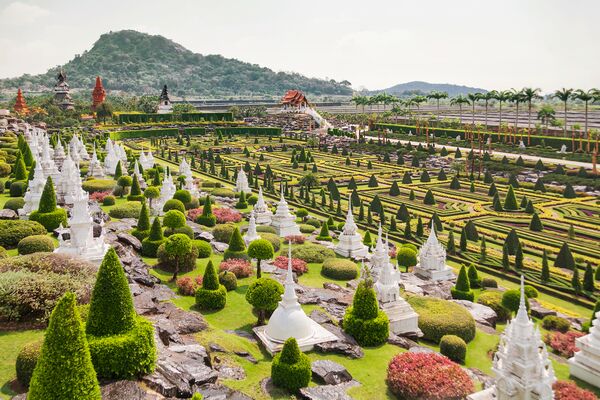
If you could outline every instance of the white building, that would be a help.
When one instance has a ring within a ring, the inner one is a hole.
[[[426,242],[421,248],[418,255],[418,262],[413,272],[418,276],[425,279],[430,279],[435,281],[446,280],[451,280],[455,278],[455,276],[451,268],[446,263],[446,252],[442,245],[439,242],[435,233],[434,223],[432,220],[430,233]]]
[[[596,318],[592,322],[592,326],[587,335],[576,339],[576,346],[579,350],[575,354],[569,361],[570,371],[571,375],[576,377],[596,387],[600,388],[600,311],[595,314]]]
[[[367,257],[369,255],[367,246],[363,244],[362,239],[359,233],[353,217],[351,200],[349,197],[348,202],[348,211],[344,227],[342,232],[338,239],[340,240],[333,250],[338,254],[344,257],[355,258],[355,259]]]
[[[271,219],[271,225],[276,229],[277,233],[280,237],[285,237],[291,235],[300,235],[301,233],[298,226],[295,221],[295,216],[291,214],[289,210],[288,205],[283,195],[283,190],[281,190],[281,196],[276,211],[273,215]]]
[[[257,201],[253,208],[254,216],[255,214],[256,223],[262,225],[270,225],[272,218],[273,214],[268,208],[266,204],[263,196],[262,187],[259,187],[259,191]]]

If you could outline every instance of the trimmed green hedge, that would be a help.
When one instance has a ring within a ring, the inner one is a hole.
[[[110,138],[113,140],[118,140],[134,138],[148,138],[153,137],[172,136],[176,136],[179,134],[179,130],[176,128],[165,128],[161,129],[141,130],[126,130],[120,131],[110,132]]]
[[[28,388],[32,375],[41,351],[43,340],[39,340],[25,345],[18,354],[15,365],[17,379],[24,387]]]
[[[226,127],[224,128],[216,128],[215,131],[216,134],[229,135],[241,135],[258,136],[262,135],[269,136],[279,136],[283,133],[281,128],[265,127]]]
[[[460,363],[464,362],[466,355],[467,350],[465,341],[461,338],[455,335],[445,335],[441,338],[440,345],[440,353],[448,358],[453,361]]]
[[[329,258],[323,262],[322,270],[321,271],[323,275],[329,278],[343,280],[351,280],[356,278],[358,274],[358,269],[357,265],[353,261],[345,259]]]
[[[121,113],[115,115],[115,119],[118,124],[143,123],[158,122],[174,122],[178,121],[183,122],[218,121],[233,121],[233,114],[229,112],[193,112],[189,113],[175,114],[171,113],[167,114],[149,113]]]
[[[111,218],[123,219],[124,218],[136,218],[139,216],[142,206],[140,202],[135,201],[131,202],[122,203],[116,206],[109,210],[109,214]]]
[[[55,247],[54,242],[49,236],[45,235],[33,235],[24,238],[19,241],[17,248],[20,255],[30,254],[38,252],[53,252]]]
[[[206,133],[206,129],[201,127],[191,127],[187,128],[184,128],[184,134],[187,135],[191,136],[200,135],[205,135]]]
[[[58,208],[52,212],[42,213],[36,210],[31,213],[29,219],[32,221],[38,222],[45,227],[48,232],[54,231],[56,229],[61,225],[66,226],[67,224],[67,214],[65,210],[66,209]]]
[[[440,299],[420,296],[411,296],[406,299],[419,315],[419,327],[424,335],[424,339],[437,343],[439,343],[442,337],[446,335],[455,335],[461,338],[467,343],[474,339],[476,331],[475,321],[469,312],[463,307],[452,302]],[[452,318],[447,317],[452,315]]]

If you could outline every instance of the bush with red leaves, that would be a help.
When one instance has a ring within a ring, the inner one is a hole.
[[[571,381],[558,381],[553,384],[554,396],[554,400],[597,400],[596,395],[590,391],[578,387],[575,383]]]
[[[306,238],[304,235],[289,235],[284,238],[284,242],[285,244],[289,244],[291,241],[291,244],[302,244],[305,242]]]
[[[545,335],[544,339],[545,343],[549,345],[555,353],[568,358],[573,356],[574,352],[578,350],[575,344],[575,339],[584,335],[583,333],[575,331],[569,331],[564,333],[558,332],[551,332]]]
[[[94,192],[89,195],[89,197],[90,199],[98,202],[98,203],[102,203],[103,202],[105,197],[112,194],[112,192],[110,191],[104,191],[102,192]]]
[[[391,391],[400,398],[408,400],[412,399],[427,400],[439,400],[462,399],[474,391],[473,382],[460,366],[443,356],[435,353],[407,353],[395,355],[388,365],[387,383]]]
[[[188,220],[195,221],[197,217],[201,215],[202,213],[202,208],[194,208],[196,209],[191,209],[187,211],[187,216]]]
[[[307,263],[303,260],[296,258],[292,258],[292,271],[299,275],[307,272],[308,270]],[[278,256],[274,261],[275,266],[281,269],[288,269],[288,257],[282,256]]]
[[[253,268],[250,262],[246,260],[242,259],[237,259],[233,258],[231,259],[225,260],[220,263],[219,268],[220,271],[229,271],[235,274],[237,279],[249,277],[253,272]]]
[[[231,222],[234,223],[240,222],[242,220],[242,216],[240,212],[234,209],[225,207],[219,208],[212,208],[213,215],[216,217],[217,223],[222,224]]]

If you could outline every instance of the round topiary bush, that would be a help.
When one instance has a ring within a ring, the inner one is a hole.
[[[571,325],[570,321],[564,318],[558,317],[559,316],[548,315],[543,318],[542,323],[542,327],[547,330],[557,331],[565,333],[569,330]]]
[[[309,234],[313,233],[316,229],[314,226],[307,224],[300,224],[299,227],[301,233]]]
[[[43,340],[39,340],[25,345],[18,354],[15,365],[17,380],[26,388],[28,388],[32,375],[41,351]]]
[[[185,205],[180,201],[176,199],[170,199],[165,202],[165,203],[163,207],[163,212],[167,212],[171,210],[177,210],[184,214],[185,214]]]
[[[53,252],[55,247],[54,242],[49,236],[45,235],[33,235],[24,238],[18,243],[17,247],[19,255],[24,255],[39,252]]]
[[[305,220],[305,224],[310,225],[314,227],[314,229],[316,229],[320,228],[322,224],[321,223],[320,221],[314,218],[311,218],[306,221]]]
[[[26,192],[27,186],[26,182],[22,181],[13,181],[10,186],[10,191],[9,189],[10,197],[20,197],[24,196],[25,192]]]
[[[237,280],[236,276],[233,272],[227,271],[221,271],[219,274],[219,280],[220,284],[224,286],[227,290],[227,291],[231,291],[237,289]]]
[[[424,335],[424,339],[438,343],[444,335],[452,334],[460,337],[467,343],[474,339],[476,331],[475,321],[471,315],[464,307],[449,301],[431,297],[417,296],[410,296],[407,300],[409,303],[419,315],[419,327]],[[447,318],[450,314],[453,318]]]
[[[259,232],[269,233],[272,234],[276,234],[277,231],[276,230],[274,227],[266,225],[260,225],[256,227],[256,231]]]
[[[184,204],[189,203],[192,201],[192,197],[189,191],[188,190],[180,189],[181,190],[177,190],[173,196],[173,199],[179,200],[180,201]]]
[[[165,248],[165,243],[162,243],[158,248],[157,252],[157,256],[158,262],[157,267],[165,271],[171,272],[175,272],[175,271],[178,264],[178,272],[181,273],[192,271],[196,268],[196,261],[198,254],[198,250],[196,246],[192,246],[192,251],[188,254],[184,256],[179,258],[178,260],[174,257],[169,255]]]
[[[227,289],[221,284],[219,282],[217,273],[211,260],[209,261],[203,276],[202,287],[198,288],[195,296],[196,304],[200,309],[207,310],[219,310],[225,307],[227,296]]]
[[[235,197],[235,193],[233,190],[224,188],[217,188],[219,189],[214,189],[211,193],[213,196],[218,197],[234,198]]]
[[[513,290],[508,290],[503,293],[502,298],[502,305],[507,309],[512,312],[516,313],[518,311],[520,303],[520,296],[521,298],[520,290],[516,289],[511,289]],[[527,298],[525,303],[527,310],[529,310],[529,302]]]
[[[61,225],[66,226],[67,224],[67,214],[65,210],[61,208],[57,208],[57,209],[51,212],[41,213],[37,211],[33,211],[30,215],[30,220],[38,222],[45,227],[48,232],[54,231],[56,229]]]
[[[457,336],[453,335],[444,335],[440,341],[440,353],[444,355],[453,361],[460,363],[464,362],[466,355],[467,348],[465,341],[461,338]]]
[[[198,252],[198,258],[206,258],[210,257],[212,253],[212,249],[211,244],[203,240],[194,240],[194,243],[193,243],[196,248]]]
[[[269,241],[273,247],[274,251],[275,252],[279,251],[281,247],[281,239],[277,234],[273,234],[265,232],[260,234],[261,239],[263,239]]]
[[[350,280],[355,279],[358,275],[358,269],[356,263],[350,260],[346,259],[329,258],[324,260],[321,272],[324,276],[329,278],[343,280]]]
[[[496,288],[498,287],[498,283],[495,279],[489,278],[483,278],[481,282],[481,283],[482,288]]]
[[[130,218],[136,218],[139,216],[142,206],[140,202],[136,201],[129,201],[115,206],[109,210],[109,214],[111,218],[119,219]]]
[[[322,263],[325,259],[332,258],[336,258],[335,252],[333,250],[321,245],[315,244],[311,244],[307,243],[307,244],[292,249],[292,257],[301,259],[308,263]],[[260,237],[264,237],[264,235]]]
[[[300,351],[296,339],[292,337],[285,341],[282,351],[274,356],[271,368],[271,378],[274,385],[288,390],[294,392],[303,387],[307,387],[310,382],[312,373],[311,370],[311,363],[309,357]]]
[[[486,290],[480,294],[478,298],[477,303],[490,307],[496,313],[498,322],[502,322],[507,321],[510,317],[510,311],[502,305],[502,293],[498,291],[492,290]]]
[[[25,202],[24,198],[18,197],[14,198],[12,198],[8,199],[4,205],[3,209],[10,209],[16,212],[24,206]]]
[[[387,373],[387,383],[391,392],[401,399],[462,399],[474,391],[473,382],[460,366],[443,356],[435,353],[414,353],[406,352],[397,355],[389,362]]]
[[[110,195],[106,196],[105,196],[102,202],[103,205],[106,206],[111,206],[115,205],[116,199],[114,196]]]
[[[539,294],[536,288],[530,285],[525,285],[524,287],[524,291],[527,298],[537,298]]]
[[[228,243],[231,239],[232,234],[236,227],[237,226],[231,223],[225,224],[219,224],[215,226],[212,232],[213,236],[216,241],[224,243]]]
[[[47,232],[43,225],[35,221],[19,220],[0,220],[0,246],[11,248],[16,246],[23,238],[34,235],[45,235]]]
[[[112,191],[116,184],[115,180],[109,179],[91,179],[83,182],[82,185],[82,189],[89,193],[100,192]]]
[[[258,325],[263,325],[267,313],[271,313],[276,309],[284,291],[283,285],[271,278],[262,277],[255,280],[248,288],[245,295],[246,301],[254,307],[258,315]]]

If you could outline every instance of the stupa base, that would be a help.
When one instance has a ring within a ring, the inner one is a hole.
[[[314,321],[310,319],[313,329],[313,335],[307,338],[297,340],[300,350],[304,352],[312,350],[316,344],[340,340],[337,336],[330,332]],[[284,342],[272,340],[266,333],[266,329],[267,325],[257,327],[253,328],[254,333],[264,346],[267,351],[272,355],[282,350]]]
[[[576,359],[578,357],[573,357],[568,360],[569,365],[570,375],[575,377],[593,386],[600,388],[600,370],[594,369],[588,366],[581,363]]]
[[[65,254],[80,258],[95,264],[99,265],[102,261],[106,253],[110,247],[109,245],[103,242],[101,243],[96,243],[91,246],[86,248],[82,250],[76,247],[71,246],[69,241],[65,241],[62,246],[54,250],[55,253]]]
[[[436,281],[453,280],[456,278],[453,271],[450,267],[446,265],[444,269],[438,270],[433,270],[421,268],[418,264],[414,269],[414,274],[418,277],[424,279]]]

